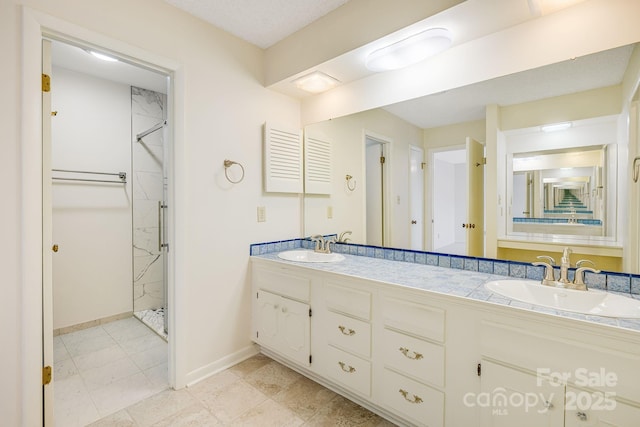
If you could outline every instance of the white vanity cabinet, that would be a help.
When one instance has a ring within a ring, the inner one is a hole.
[[[640,333],[456,296],[421,290],[309,267],[256,258],[252,259],[253,321],[252,339],[269,355],[331,389],[402,426],[455,427],[545,426],[549,427],[640,426]],[[598,401],[606,393],[613,393],[614,408],[610,400]]]

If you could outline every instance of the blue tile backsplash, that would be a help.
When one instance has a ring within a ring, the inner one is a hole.
[[[541,280],[545,269],[521,262],[461,256],[409,250],[386,248],[356,244],[336,243],[332,245],[333,252],[383,259],[480,272],[516,278],[525,278],[533,280]],[[604,271],[600,273],[585,272],[585,282],[590,288],[618,292],[630,293],[636,295],[640,295],[640,275],[627,274]],[[314,243],[309,239],[303,239],[299,238],[273,242],[257,243],[250,245],[250,255],[263,255],[269,253],[302,248],[307,249],[314,249]],[[575,270],[571,269],[569,275],[572,280]],[[335,235],[328,235],[327,237],[335,237]]]

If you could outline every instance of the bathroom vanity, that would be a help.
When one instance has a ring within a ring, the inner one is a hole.
[[[502,277],[483,273],[350,255],[338,263],[304,263],[284,261],[272,253],[251,257],[253,311],[252,338],[267,355],[397,424],[435,427],[484,426],[640,426],[640,321],[629,321],[572,314],[516,302],[493,294],[483,286],[487,282]]]

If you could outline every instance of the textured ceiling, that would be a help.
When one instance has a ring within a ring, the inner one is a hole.
[[[164,0],[168,3],[204,20],[261,48],[267,48],[337,8],[348,2],[348,0]]]

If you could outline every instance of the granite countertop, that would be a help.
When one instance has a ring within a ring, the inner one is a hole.
[[[253,255],[252,258],[264,259],[320,271],[342,274],[358,278],[378,281],[401,286],[492,303],[509,306],[541,313],[628,329],[640,332],[640,319],[611,318],[563,311],[513,300],[487,290],[483,285],[489,281],[510,279],[514,278],[499,275],[434,266],[354,255],[344,254],[345,260],[331,263],[307,263],[288,261],[280,259],[275,252],[259,255]],[[640,299],[639,295],[632,297]]]

